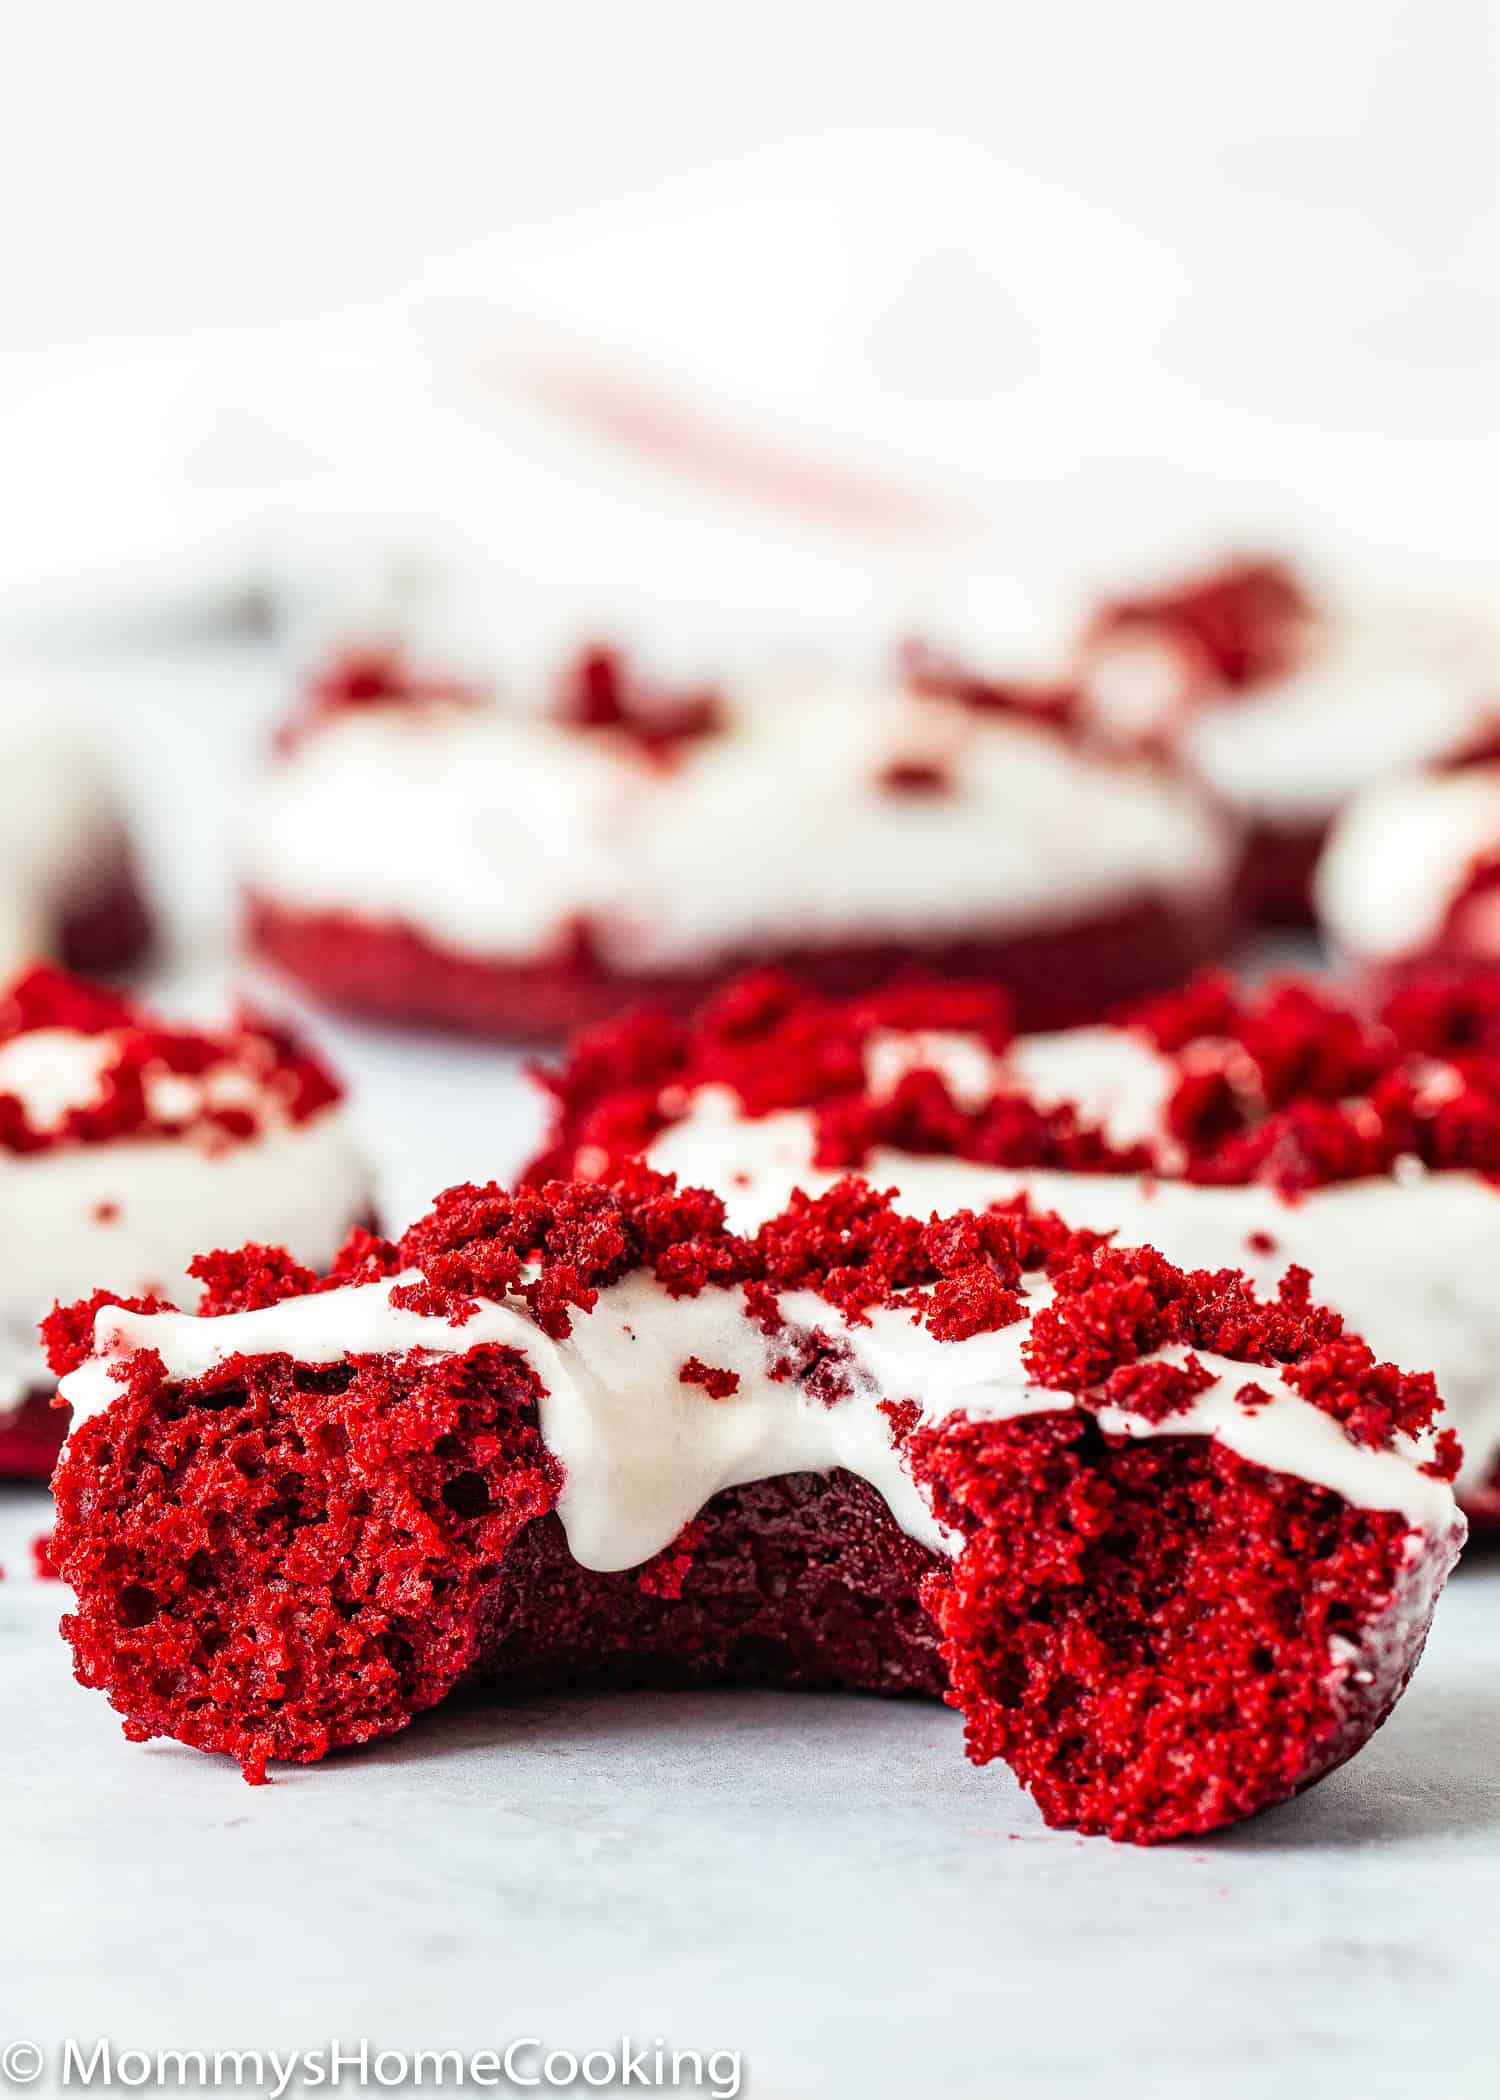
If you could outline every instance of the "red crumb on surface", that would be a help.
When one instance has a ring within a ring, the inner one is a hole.
[[[208,1031],[165,1026],[131,1000],[44,964],[26,971],[0,994],[0,1045],[43,1030],[109,1040],[92,1099],[41,1125],[34,1121],[21,1096],[0,1091],[0,1150],[34,1154],[54,1147],[110,1143],[127,1139],[196,1136],[215,1145],[253,1138],[268,1117],[297,1125],[339,1100],[342,1091],[325,1066],[289,1032],[246,1011],[228,1026]],[[101,1204],[93,1214],[103,1222],[118,1214],[117,1204]],[[166,1090],[163,1104],[162,1081],[186,1082]]]
[[[1242,559],[1164,590],[1118,599],[1104,606],[1091,622],[1084,649],[1125,636],[1147,633],[1180,653],[1194,686],[1202,693],[1236,694],[1292,669],[1301,654],[1314,609],[1301,583],[1287,565],[1268,559]]]
[[[858,1326],[874,1308],[909,1310],[943,1340],[960,1340],[1028,1316],[1022,1292],[1027,1274],[1050,1281],[1053,1297],[1032,1315],[1023,1357],[1034,1384],[1127,1406],[1117,1373],[1176,1343],[1253,1364],[1278,1364],[1282,1377],[1367,1448],[1386,1448],[1429,1427],[1441,1407],[1431,1374],[1406,1374],[1379,1363],[1333,1312],[1312,1302],[1307,1271],[1293,1266],[1272,1299],[1260,1299],[1240,1272],[1181,1270],[1150,1248],[1120,1249],[1018,1199],[990,1209],[919,1220],[899,1211],[891,1194],[850,1176],[815,1198],[795,1191],[784,1210],[748,1236],[727,1229],[720,1198],[635,1163],[612,1185],[558,1182],[510,1192],[493,1183],[452,1187],[396,1244],[390,1259],[417,1270],[439,1295],[431,1311],[442,1318],[452,1298],[519,1298],[551,1338],[567,1339],[574,1311],[592,1311],[601,1291],[631,1273],[648,1272],[675,1298],[742,1286],[752,1317],[770,1317],[778,1292],[810,1290]],[[200,1313],[211,1319],[329,1290],[350,1279],[347,1262],[319,1279],[279,1249],[251,1246],[198,1259],[191,1272],[206,1286]],[[87,1359],[100,1305],[159,1311],[161,1302],[95,1295],[54,1312],[44,1330],[50,1361],[60,1376]],[[691,1357],[681,1366],[680,1381],[710,1389],[730,1375]],[[360,1233],[357,1269],[368,1261],[369,1233]]]
[[[582,651],[562,675],[554,708],[554,718],[569,727],[585,731],[609,731],[626,738],[653,762],[669,765],[685,745],[723,732],[728,721],[720,696],[705,688],[677,693],[642,682],[620,651],[594,645]]]
[[[983,1258],[944,1278],[932,1290],[925,1315],[926,1328],[940,1341],[956,1341],[1011,1325],[1024,1316],[1024,1301]]]
[[[753,1237],[728,1233],[717,1199],[635,1166],[615,1184],[453,1188],[394,1248],[363,1234],[330,1279],[414,1267],[441,1297],[494,1290],[523,1295],[554,1336],[612,1280],[645,1270],[678,1295],[735,1288],[774,1335],[778,1291],[810,1289],[856,1321],[879,1305],[920,1313],[952,1285],[959,1320],[1000,1314],[1028,1274],[1049,1279],[1053,1298],[1030,1318],[1028,1369],[1078,1392],[1082,1404],[1006,1420],[924,1419],[917,1399],[893,1395],[882,1408],[905,1462],[957,1550],[950,1563],[901,1533],[877,1493],[846,1473],[788,1475],[717,1495],[667,1547],[639,1568],[601,1575],[573,1562],[555,1512],[562,1476],[539,1436],[537,1375],[515,1350],[482,1344],[454,1357],[418,1350],[307,1366],[287,1356],[233,1356],[198,1379],[174,1382],[149,1348],[120,1363],[120,1397],[76,1429],[56,1477],[56,1563],[78,1600],[65,1624],[80,1681],[106,1690],[134,1740],[163,1735],[238,1758],[247,1776],[392,1733],[457,1686],[751,1681],[944,1694],[963,1711],[971,1756],[1007,1758],[1052,1822],[1147,1843],[1216,1827],[1292,1794],[1354,1751],[1390,1709],[1415,1662],[1424,1628],[1407,1617],[1393,1641],[1383,1619],[1408,1571],[1412,1534],[1400,1513],[1353,1509],[1330,1491],[1244,1462],[1211,1437],[1108,1437],[1094,1411],[1111,1403],[1162,1423],[1203,1389],[1197,1348],[1275,1371],[1367,1449],[1424,1426],[1437,1406],[1431,1382],[1383,1367],[1293,1280],[1274,1301],[1259,1301],[1238,1275],[1180,1272],[1149,1251],[1122,1252],[1022,1206],[918,1222],[856,1180],[794,1203]],[[297,1265],[256,1248],[212,1259],[214,1311],[300,1294]],[[827,1336],[784,1328],[783,1375],[831,1407],[851,1393]],[[87,1323],[79,1309],[56,1317],[62,1355]],[[1179,1365],[1143,1361],[1167,1344],[1187,1345]],[[1449,1541],[1426,1541],[1440,1579]]]
[[[727,1368],[709,1366],[696,1356],[692,1356],[683,1365],[678,1374],[680,1384],[701,1387],[712,1399],[723,1399],[731,1396],[739,1390],[740,1382],[739,1374]]]
[[[964,1158],[1000,1167],[1089,1172],[1153,1172],[1213,1185],[1265,1184],[1286,1196],[1392,1170],[1400,1160],[1500,1177],[1500,982],[1442,976],[1411,980],[1369,1008],[1320,981],[1283,977],[1250,994],[1222,972],[1207,972],[1123,1017],[1176,1067],[1161,1135],[1154,1145],[1121,1146],[1065,1100],[1041,1106],[1006,1081],[1002,1056],[991,1096],[977,1106],[956,1102],[940,1072],[915,1069],[877,1098],[865,1080],[869,1039],[880,1030],[977,1034],[999,1055],[1008,1039],[1004,1005],[982,989],[911,982],[879,998],[839,1002],[808,992],[784,975],[763,971],[735,982],[686,1023],[658,1010],[637,1009],[576,1037],[563,1062],[538,1074],[553,1099],[553,1128],[533,1173],[584,1172],[606,1178],[685,1113],[699,1087],[727,1088],[747,1118],[798,1107],[814,1113],[816,1166],[858,1169],[877,1148]]]
[[[314,1271],[295,1261],[284,1248],[247,1243],[232,1253],[218,1251],[193,1258],[187,1272],[202,1286],[198,1310],[203,1316],[252,1311],[313,1290],[318,1280]]]
[[[34,1573],[37,1579],[54,1581],[61,1579],[51,1557],[51,1533],[42,1533],[32,1539],[30,1547]]]

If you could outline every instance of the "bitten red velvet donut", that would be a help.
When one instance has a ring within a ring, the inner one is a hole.
[[[733,1224],[751,1230],[797,1187],[815,1191],[852,1168],[923,1214],[1028,1195],[1080,1225],[1150,1245],[1187,1267],[1238,1267],[1269,1291],[1294,1262],[1383,1358],[1432,1368],[1467,1454],[1458,1492],[1472,1516],[1500,1522],[1500,979],[1477,976],[1416,980],[1366,1005],[1315,980],[1285,979],[1249,996],[1218,975],[1199,980],[1115,1025],[1015,1036],[1002,1002],[983,990],[916,984],[861,1001],[824,1001],[767,972],[726,990],[690,1024],[646,1010],[583,1035],[548,1081],[554,1100],[553,1136],[535,1172],[610,1176],[632,1155],[723,1193]]]
[[[832,990],[860,990],[912,961],[994,976],[1038,1025],[1085,1018],[1222,952],[1229,928],[1235,830],[1209,798],[1156,757],[1113,749],[1050,689],[976,687],[899,675],[876,689],[664,693],[644,687],[616,657],[598,652],[576,663],[547,711],[511,706],[415,674],[395,657],[351,657],[320,679],[270,767],[251,819],[247,868],[251,935],[260,951],[322,998],[373,1014],[510,1035],[547,1036],[646,996],[688,1005],[746,961],[778,960]]]
[[[37,1346],[36,1323],[54,1303],[103,1282],[125,1292],[188,1291],[187,1263],[197,1251],[257,1233],[285,1237],[304,1257],[325,1262],[369,1206],[369,1181],[350,1136],[338,1086],[320,1063],[280,1031],[249,1019],[211,1031],[165,1024],[124,998],[50,968],[36,967],[0,988],[0,1476],[47,1476],[65,1427]]]
[[[1118,1251],[1023,1208],[916,1221],[856,1180],[792,1204],[748,1239],[726,1231],[720,1201],[636,1166],[617,1183],[451,1189],[396,1247],[359,1234],[325,1279],[266,1247],[195,1264],[205,1295],[197,1316],[99,1294],[49,1322],[49,1349],[76,1422],[56,1478],[55,1562],[78,1600],[64,1626],[82,1682],[106,1690],[134,1739],[160,1735],[239,1758],[248,1777],[393,1733],[458,1686],[749,1680],[944,1695],[964,1712],[970,1756],[1008,1760],[1050,1823],[1146,1843],[1212,1829],[1289,1797],[1359,1749],[1405,1687],[1464,1528],[1448,1482],[1458,1459],[1430,1378],[1384,1367],[1293,1279],[1268,1303],[1231,1273],[1182,1273],[1148,1250]]]

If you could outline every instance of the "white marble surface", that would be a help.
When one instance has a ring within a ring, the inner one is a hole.
[[[136,2047],[282,2047],[368,2035],[386,2047],[476,2047],[526,2034],[579,2050],[627,2033],[742,2052],[754,2100],[1159,2096],[1231,2100],[1318,2093],[1325,2100],[1484,2100],[1500,2087],[1494,2000],[1500,1860],[1500,1566],[1462,1570],[1445,1599],[1429,1654],[1405,1704],[1362,1757],[1302,1800],[1214,1842],[1145,1853],[1046,1831],[1004,1770],[967,1767],[955,1715],[913,1704],[748,1692],[487,1702],[436,1713],[395,1743],[248,1789],[231,1766],[170,1746],[127,1746],[103,1701],[73,1686],[55,1633],[58,1587],[8,1578],[0,1587],[0,1662],[11,1724],[0,1736],[6,1872],[0,1959],[9,2030],[54,2050],[68,2034]],[[0,1503],[0,1551],[37,1521],[34,1497]]]
[[[1495,1980],[1500,1971],[1500,1562],[1462,1568],[1441,1607],[1431,1652],[1406,1703],[1363,1757],[1304,1800],[1216,1842],[1147,1854],[1046,1832],[1004,1771],[967,1768],[953,1715],[912,1705],[740,1693],[483,1703],[434,1715],[396,1743],[248,1790],[231,1767],[167,1746],[128,1746],[102,1699],[76,1688],[55,1630],[63,1593],[28,1576],[28,1539],[45,1526],[45,1497],[15,1488],[0,1494],[0,1669],[7,1725],[0,1733],[0,2040],[35,2040],[54,2059],[68,2035],[130,2047],[297,2048],[367,2035],[387,2047],[480,2047],[531,2034],[579,2051],[619,2036],[742,2051],[754,2099],[1086,2100],[1151,2094],[1169,2100],[1484,2100],[1500,2089]],[[107,734],[128,732],[153,871],[173,887],[175,949],[158,991],[198,1003],[221,983],[229,829],[243,761],[275,696],[269,666],[250,649],[206,645],[195,653],[73,670],[65,681]],[[534,1128],[511,1056],[324,1023],[321,1032],[354,1078],[392,1222],[408,1217],[446,1179],[510,1171]]]

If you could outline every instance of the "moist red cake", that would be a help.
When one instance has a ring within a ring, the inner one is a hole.
[[[1380,1366],[1294,1275],[1266,1302],[1233,1273],[1182,1273],[1148,1250],[1120,1252],[1021,1206],[917,1221],[855,1179],[791,1206],[749,1238],[726,1230],[719,1200],[637,1166],[615,1183],[450,1189],[397,1246],[357,1234],[326,1278],[263,1246],[195,1263],[205,1298],[195,1319],[97,1294],[47,1323],[48,1351],[78,1418],[56,1478],[55,1564],[78,1598],[65,1627],[81,1682],[107,1691],[133,1740],[162,1735],[238,1758],[248,1776],[390,1734],[458,1687],[747,1681],[945,1696],[964,1713],[970,1756],[1008,1761],[1051,1823],[1144,1843],[1207,1831],[1289,1797],[1359,1749],[1405,1687],[1463,1529],[1448,1483],[1458,1460],[1431,1378]]]
[[[307,1257],[327,1261],[369,1202],[367,1175],[349,1137],[339,1087],[321,1063],[280,1030],[247,1016],[213,1031],[165,1024],[131,1001],[49,967],[38,965],[0,987],[0,1476],[47,1477],[64,1429],[36,1344],[36,1322],[54,1302],[104,1278],[122,1290],[188,1290],[187,1262],[208,1238],[234,1238],[248,1228],[283,1235]]]
[[[1127,1243],[1149,1241],[1187,1267],[1241,1266],[1266,1290],[1296,1261],[1383,1357],[1431,1364],[1468,1454],[1459,1493],[1471,1516],[1500,1522],[1500,1318],[1492,1282],[1500,1256],[1500,981],[1484,974],[1413,980],[1382,996],[1356,997],[1312,979],[1283,978],[1250,995],[1216,974],[1101,1027],[1018,1036],[1002,1001],[986,988],[912,983],[861,1001],[824,1000],[769,972],[732,985],[690,1022],[645,1009],[580,1036],[559,1068],[539,1074],[553,1097],[552,1133],[531,1174],[610,1177],[632,1156],[720,1190],[735,1225],[750,1230],[795,1188],[819,1189],[845,1170],[859,1170],[922,1212],[1030,1195],[1039,1203]]]
[[[1312,917],[1311,881],[1330,823],[1346,800],[1379,778],[1468,746],[1500,720],[1500,638],[1485,616],[1462,606],[1341,606],[1283,562],[1256,556],[1107,602],[1091,617],[1079,647],[1080,679],[1091,716],[1123,735],[1145,737],[1167,747],[1242,819],[1246,833],[1240,888],[1245,908],[1274,923],[1304,924]]]
[[[656,690],[608,651],[590,651],[569,669],[548,710],[502,706],[388,655],[355,655],[332,666],[284,733],[257,805],[250,846],[248,929],[256,949],[319,996],[364,1013],[504,1035],[551,1036],[645,996],[685,1010],[736,969],[772,959],[831,991],[859,992],[918,959],[936,971],[994,977],[1034,1025],[1070,1022],[1173,979],[1223,948],[1230,932],[1234,830],[1207,798],[1154,756],[1100,738],[1048,688],[992,688],[906,671],[876,691],[756,693]]]

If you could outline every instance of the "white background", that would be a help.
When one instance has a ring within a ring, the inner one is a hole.
[[[763,620],[835,634],[932,608],[987,618],[1015,575],[1101,575],[1213,535],[1265,536],[1400,577],[1491,577],[1500,331],[1500,19],[1484,0],[1270,0],[1251,11],[1156,0],[1141,5],[775,0],[748,10],[644,0],[632,5],[163,5],[61,5],[11,14],[0,73],[0,449],[0,609],[140,608],[265,572],[344,575],[354,548],[463,555],[500,571],[507,631],[537,613],[628,609],[641,624],[698,635]],[[742,509],[572,438],[534,404],[535,378],[564,364],[648,384],[750,439],[898,481],[942,523],[863,539]]]

